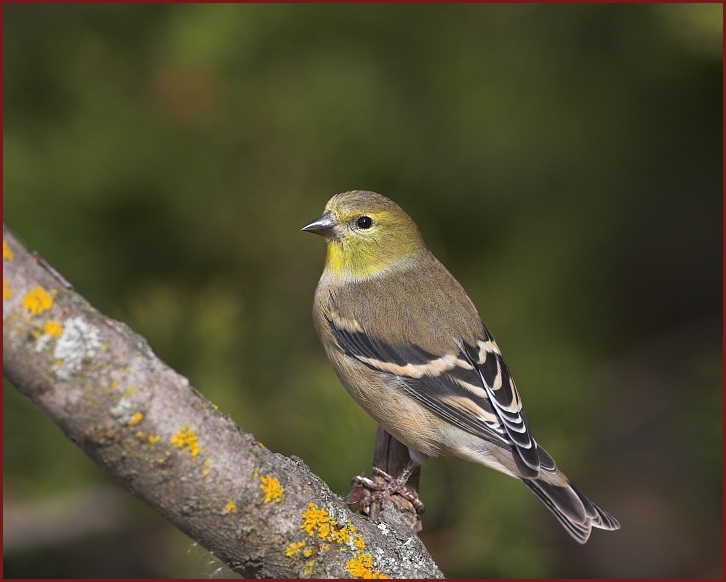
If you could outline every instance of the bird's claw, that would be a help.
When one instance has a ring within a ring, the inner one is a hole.
[[[373,467],[374,474],[382,478],[387,483],[379,483],[360,474],[352,479],[353,487],[348,497],[348,502],[367,508],[373,503],[381,500],[384,496],[389,495],[397,494],[411,503],[419,515],[425,512],[425,508],[417,493],[413,488],[409,487],[403,479],[394,477],[377,467]]]

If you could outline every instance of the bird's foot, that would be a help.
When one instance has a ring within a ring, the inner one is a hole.
[[[423,503],[414,489],[406,484],[411,471],[405,471],[397,478],[376,467],[372,467],[374,474],[382,478],[386,483],[377,482],[362,475],[357,476],[352,479],[353,487],[348,497],[348,502],[365,508],[387,496],[398,494],[409,502],[415,509],[417,514],[422,514],[425,510]]]

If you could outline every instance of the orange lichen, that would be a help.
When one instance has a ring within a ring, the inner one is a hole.
[[[303,521],[301,528],[312,537],[317,537],[328,542],[347,544],[354,540],[358,546],[358,538],[365,544],[356,528],[348,522],[347,524],[341,524],[331,516],[325,508],[318,508],[314,503],[310,503],[307,509],[303,514]]]
[[[317,538],[323,542],[315,540],[320,551],[328,551],[330,547],[328,543],[338,543],[341,551],[352,550],[355,556],[347,562],[346,567],[351,576],[358,578],[372,579],[389,578],[374,567],[374,557],[369,553],[363,551],[367,544],[355,526],[348,521],[344,524],[334,519],[326,509],[317,507],[314,503],[310,503],[304,513],[301,527],[310,537]],[[285,551],[289,558],[298,554],[303,546],[300,542],[290,545]],[[307,558],[313,555],[312,551],[308,552],[302,551],[303,556]],[[308,561],[307,567],[312,569],[314,562]]]
[[[237,508],[236,504],[232,501],[229,501],[225,506],[223,513],[226,514],[230,513],[235,512]]]
[[[164,456],[157,459],[157,463],[160,464],[164,464],[171,456],[171,452],[169,451],[164,451]]]
[[[389,579],[390,577],[382,573],[378,570],[374,568],[373,556],[369,553],[360,553],[357,557],[347,562],[346,568],[353,577],[363,579]]]
[[[200,447],[197,435],[188,426],[184,426],[171,437],[171,443],[176,447],[180,449],[188,448],[191,456],[196,457],[200,451]]]
[[[43,287],[39,286],[28,292],[22,300],[22,305],[33,315],[38,315],[50,309],[53,303],[53,298]]]
[[[297,542],[293,542],[288,545],[285,550],[286,557],[293,557],[299,554],[302,549],[305,548],[306,543],[304,540]]]
[[[279,503],[284,492],[284,491],[278,479],[270,475],[265,475],[260,478],[262,491],[265,493],[264,503],[274,502]]]
[[[138,411],[126,422],[130,426],[135,426],[139,424],[140,424],[144,417],[143,413],[139,411]]]
[[[12,261],[14,256],[12,251],[9,246],[7,242],[3,239],[3,259],[5,260]]]
[[[205,478],[206,477],[210,474],[210,468],[213,464],[211,460],[207,459],[206,459],[203,464],[202,474]]]
[[[63,332],[63,325],[59,322],[51,320],[44,323],[44,334],[53,337],[57,338],[61,336]]]

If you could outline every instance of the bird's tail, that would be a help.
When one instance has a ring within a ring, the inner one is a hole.
[[[529,479],[523,478],[522,480],[529,489],[536,494],[545,505],[550,509],[572,537],[583,545],[589,538],[592,527],[608,530],[616,530],[620,528],[619,522],[612,516],[593,503],[573,485],[559,486],[548,482],[541,478]]]

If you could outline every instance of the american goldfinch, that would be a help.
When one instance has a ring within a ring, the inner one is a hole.
[[[351,396],[389,433],[408,447],[411,461],[395,483],[402,487],[415,467],[436,455],[455,456],[484,465],[521,480],[553,513],[574,539],[585,544],[593,527],[609,530],[620,529],[617,520],[585,497],[556,466],[554,460],[531,436],[519,394],[496,342],[482,322],[475,307],[459,283],[435,257],[427,247],[414,221],[396,203],[381,195],[366,191],[350,191],[331,197],[322,216],[301,229],[325,237],[328,246],[325,267],[315,293],[314,323],[322,345],[339,379]]]

